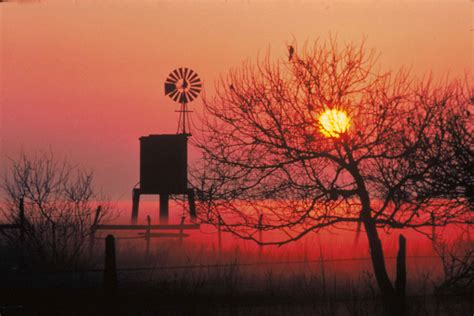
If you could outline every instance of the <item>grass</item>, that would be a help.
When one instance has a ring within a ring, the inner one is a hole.
[[[97,269],[93,271],[18,274],[4,270],[0,271],[0,311],[1,315],[18,314],[83,314],[164,315],[188,314],[209,315],[276,315],[283,314],[306,315],[380,315],[384,314],[369,260],[341,260],[350,256],[368,259],[368,251],[364,244],[354,245],[352,241],[328,247],[322,235],[287,247],[265,247],[261,249],[252,244],[239,241],[225,235],[223,249],[211,238],[200,240],[190,238],[183,241],[164,239],[153,239],[147,253],[144,240],[128,239],[117,239],[117,262],[118,272],[118,292],[116,297],[106,297],[102,291],[103,239],[98,240],[93,257],[87,258],[85,267]],[[408,258],[408,307],[411,315],[470,315],[474,309],[472,296],[433,296],[434,286],[442,280],[441,262],[439,258]],[[424,256],[431,253],[421,241],[409,239],[409,256]],[[387,257],[391,257],[397,248],[387,240]],[[387,259],[389,274],[394,275],[394,259]],[[285,261],[299,261],[291,264]]]

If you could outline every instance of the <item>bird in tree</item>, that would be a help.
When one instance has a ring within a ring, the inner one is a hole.
[[[293,46],[291,45],[289,45],[288,48],[288,53],[289,59],[287,60],[291,61],[293,57],[295,51]]]

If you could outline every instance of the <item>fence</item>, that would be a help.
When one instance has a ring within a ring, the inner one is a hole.
[[[94,246],[94,242],[98,239],[103,240],[103,238],[95,238],[95,231],[100,229],[119,230],[123,229],[144,230],[139,236],[114,238],[116,237],[109,235],[105,238],[105,263],[104,268],[86,269],[76,270],[73,272],[84,273],[104,273],[104,288],[112,292],[117,288],[117,272],[161,271],[168,270],[184,270],[203,269],[260,266],[320,263],[360,261],[370,261],[370,257],[326,259],[320,258],[311,260],[254,262],[239,262],[224,264],[205,264],[185,265],[163,266],[143,267],[117,268],[115,253],[115,239],[143,239],[146,243],[147,254],[150,247],[150,238],[155,237],[169,236],[182,238],[189,236],[184,233],[184,229],[192,229],[196,228],[196,224],[184,225],[184,216],[179,225],[151,225],[151,220],[149,216],[147,225],[98,225],[98,219],[102,208],[99,206],[96,211],[93,223],[91,228],[92,232],[90,238],[90,250]],[[21,250],[20,267],[22,266],[24,255],[24,235],[26,222],[24,211],[24,202],[21,198],[19,205],[19,220],[18,224],[1,224],[0,229],[20,229],[20,246]],[[439,258],[436,256],[406,256],[404,249],[405,247],[404,238],[401,236],[400,245],[402,250],[398,256],[390,257],[385,257],[386,260],[397,260],[397,269],[401,274],[399,279],[402,280],[405,273],[405,258],[418,259]],[[178,229],[179,233],[152,233],[150,229]],[[222,243],[221,234],[221,221],[219,218],[218,233],[218,243],[220,248]],[[259,227],[262,228],[263,215],[260,215]],[[261,229],[258,237],[262,240]],[[60,273],[69,271],[57,271]]]
[[[117,292],[119,275],[124,273],[143,272],[174,271],[183,270],[188,272],[194,270],[198,271],[203,270],[207,271],[221,269],[229,269],[251,267],[268,267],[290,265],[295,265],[318,264],[323,265],[329,263],[336,263],[340,262],[344,263],[370,261],[371,257],[355,257],[347,258],[325,259],[321,258],[300,260],[262,261],[206,264],[162,265],[131,267],[121,267],[117,262],[116,252],[117,250],[115,243],[116,239],[113,235],[109,235],[105,238],[101,238],[105,245],[103,267],[97,268],[92,268],[61,270],[42,272],[38,271],[33,273],[43,274],[52,276],[54,275],[63,276],[69,274],[103,274],[102,281],[103,290],[106,295],[113,295]],[[415,259],[435,259],[439,257],[435,256],[406,256],[406,258]],[[398,256],[392,256],[384,258],[387,260],[397,260]]]

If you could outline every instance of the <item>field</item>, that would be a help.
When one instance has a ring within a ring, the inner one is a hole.
[[[184,238],[152,238],[149,243],[136,232],[112,231],[98,231],[93,249],[76,269],[63,271],[38,271],[21,274],[11,270],[2,269],[2,310],[5,314],[34,312],[68,314],[73,311],[103,314],[111,313],[136,314],[230,314],[271,315],[285,313],[315,315],[377,315],[383,312],[372,270],[364,232],[356,242],[355,227],[343,227],[309,235],[294,243],[282,246],[259,246],[251,242],[243,241],[228,233],[222,232],[219,237],[217,229],[210,225],[202,225],[198,231],[185,231],[191,236]],[[473,308],[472,297],[452,294],[432,295],[445,278],[442,261],[431,240],[418,233],[404,230],[381,233],[389,274],[394,279],[399,234],[403,233],[407,239],[407,290],[409,311],[414,315],[441,315],[446,314],[469,315]],[[118,286],[117,292],[112,297],[103,293],[104,250],[104,237],[112,233],[115,237]],[[436,231],[438,243],[454,244],[472,248],[473,244],[465,229],[454,227]],[[144,223],[146,215],[154,217],[155,202],[144,202],[139,223]],[[126,203],[120,206],[125,210],[115,219],[114,223],[127,223],[129,214]],[[179,223],[180,212],[173,213],[169,223]],[[262,233],[263,241],[268,236]],[[14,259],[10,251],[10,260]]]

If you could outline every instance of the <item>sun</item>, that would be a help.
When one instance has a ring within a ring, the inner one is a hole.
[[[324,136],[329,137],[339,138],[341,134],[346,132],[350,124],[350,120],[348,116],[345,111],[334,109],[329,109],[320,115],[319,120],[320,126],[321,124],[320,131]]]

